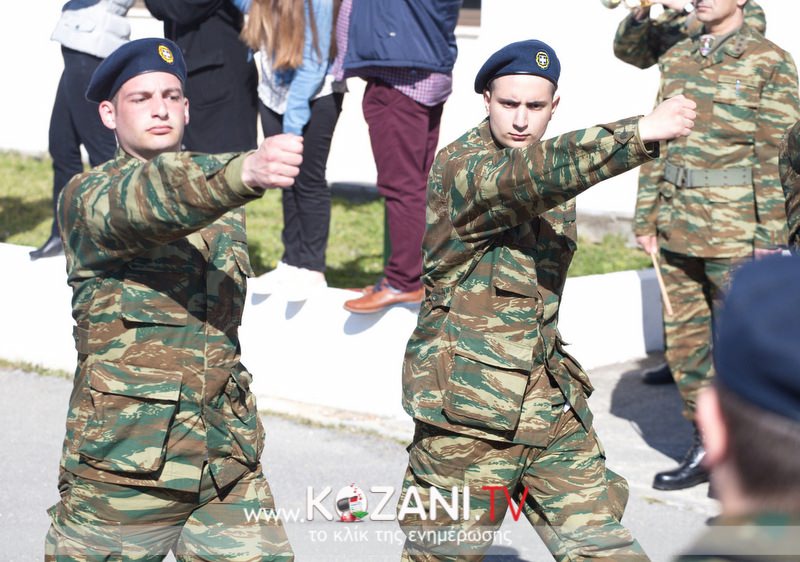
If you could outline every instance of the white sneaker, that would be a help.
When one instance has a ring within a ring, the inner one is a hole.
[[[282,295],[290,302],[305,301],[314,293],[327,287],[327,283],[323,272],[312,270],[305,268],[294,268],[286,282],[283,285]]]
[[[293,276],[294,272],[301,269],[285,263],[286,262],[279,261],[275,269],[250,280],[248,283],[251,289],[254,294],[272,294],[281,290],[286,286],[291,284],[290,278]]]

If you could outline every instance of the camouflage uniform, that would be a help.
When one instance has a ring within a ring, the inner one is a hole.
[[[627,483],[605,468],[604,453],[592,427],[592,416],[586,400],[592,389],[586,374],[565,349],[557,328],[559,301],[576,240],[574,197],[591,185],[632,168],[651,158],[636,133],[636,118],[564,135],[523,149],[500,149],[492,139],[487,120],[438,153],[429,177],[423,282],[427,290],[416,328],[408,344],[403,373],[403,404],[417,425],[399,507],[412,491],[429,512],[432,489],[449,499],[454,486],[471,494],[471,515],[465,519],[405,517],[399,521],[408,538],[404,558],[459,560],[470,554],[479,557],[492,544],[490,534],[500,526],[508,504],[504,490],[516,501],[557,560],[608,557],[618,560],[647,560],[642,550],[619,521],[627,498]],[[468,540],[451,540],[456,530],[467,534]],[[500,486],[493,491],[481,489],[485,486]]]
[[[789,233],[788,238],[789,244],[795,252],[800,248],[800,121],[789,130],[781,147],[779,158],[780,173],[786,204],[787,220]]]
[[[661,269],[675,314],[665,320],[667,359],[684,401],[684,416],[693,420],[696,396],[713,375],[710,348],[713,311],[735,265],[753,255],[754,249],[771,249],[786,243],[786,217],[778,170],[778,148],[786,128],[798,118],[797,73],[792,57],[745,23],[738,31],[718,40],[712,51],[705,57],[700,54],[700,35],[696,32],[661,54],[650,37],[654,22],[647,21],[637,24],[631,15],[620,24],[615,40],[615,52],[620,59],[644,69],[657,61],[662,74],[658,102],[682,93],[697,103],[697,119],[692,135],[668,142],[664,159],[641,168],[634,226],[636,236],[657,235],[662,254]]]
[[[174,547],[178,559],[293,559],[281,521],[247,522],[243,508],[253,508],[274,515],[274,504],[259,463],[265,437],[250,385],[251,376],[239,362],[238,330],[245,300],[246,277],[251,276],[242,205],[264,193],[241,183],[242,156],[165,153],[146,163],[119,151],[114,159],[72,180],[63,191],[59,209],[60,225],[66,250],[68,278],[73,291],[73,312],[78,363],[69,408],[60,475],[61,502],[50,509],[52,522],[47,541],[47,556],[58,560],[85,559],[85,552],[96,553],[97,559],[161,559]]]
[[[665,9],[662,14],[650,21],[645,31],[646,50],[642,50],[637,46],[633,51],[627,41],[616,41],[614,45],[615,55],[622,60],[643,68],[656,64],[662,56],[672,47],[687,37],[703,33],[703,23],[699,22],[693,13]],[[745,23],[763,35],[766,33],[766,20],[764,12],[760,5],[754,0],[748,0],[743,9]],[[637,27],[630,14],[629,18],[623,21],[623,25]],[[636,62],[631,62],[631,56],[636,57]]]
[[[676,562],[786,562],[798,560],[800,552],[800,537],[797,532],[800,521],[800,515],[795,511],[791,513],[763,511],[759,513],[734,517],[725,515],[715,518],[714,522],[684,554],[676,558]]]

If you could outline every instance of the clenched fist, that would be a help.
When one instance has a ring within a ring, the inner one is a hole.
[[[679,95],[662,102],[649,114],[641,118],[639,122],[639,132],[641,139],[645,142],[659,142],[689,135],[693,129],[696,116],[696,103],[683,95]]]
[[[242,170],[242,181],[250,187],[273,188],[290,188],[299,172],[299,167],[302,163],[303,143],[303,137],[291,134],[282,134],[269,137],[264,140],[256,151],[247,156],[244,162]]]

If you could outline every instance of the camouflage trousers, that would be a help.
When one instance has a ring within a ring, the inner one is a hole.
[[[398,520],[406,536],[402,560],[427,561],[481,560],[492,543],[508,509],[516,519],[523,513],[557,561],[604,559],[618,561],[647,561],[648,557],[620,521],[628,498],[628,486],[624,479],[606,468],[604,452],[593,430],[587,432],[572,411],[568,410],[559,416],[550,433],[551,440],[546,448],[490,441],[450,432],[418,421],[414,439],[409,449],[409,462],[398,507]],[[446,504],[453,508],[455,495],[460,495],[457,512],[447,513],[441,507]],[[435,514],[431,509],[435,503],[438,508]]]
[[[683,414],[690,422],[694,420],[697,394],[708,385],[714,374],[711,350],[713,336],[712,331],[715,313],[729,284],[731,273],[742,259],[724,258],[702,258],[683,255],[662,250],[660,268],[673,310],[673,316],[664,316],[666,357],[684,404]]]
[[[62,478],[61,501],[50,509],[51,525],[46,538],[45,560],[62,562],[73,561],[159,561],[172,551],[178,561],[232,560],[241,561],[292,561],[294,556],[282,523],[277,517],[271,492],[267,482],[260,470],[249,473],[223,492],[217,492],[207,467],[203,471],[199,494],[153,488],[127,486],[85,479],[69,474]]]

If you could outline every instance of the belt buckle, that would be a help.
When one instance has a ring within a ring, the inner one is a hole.
[[[686,168],[682,167],[677,167],[676,186],[683,188],[687,186],[688,180],[688,174]]]

